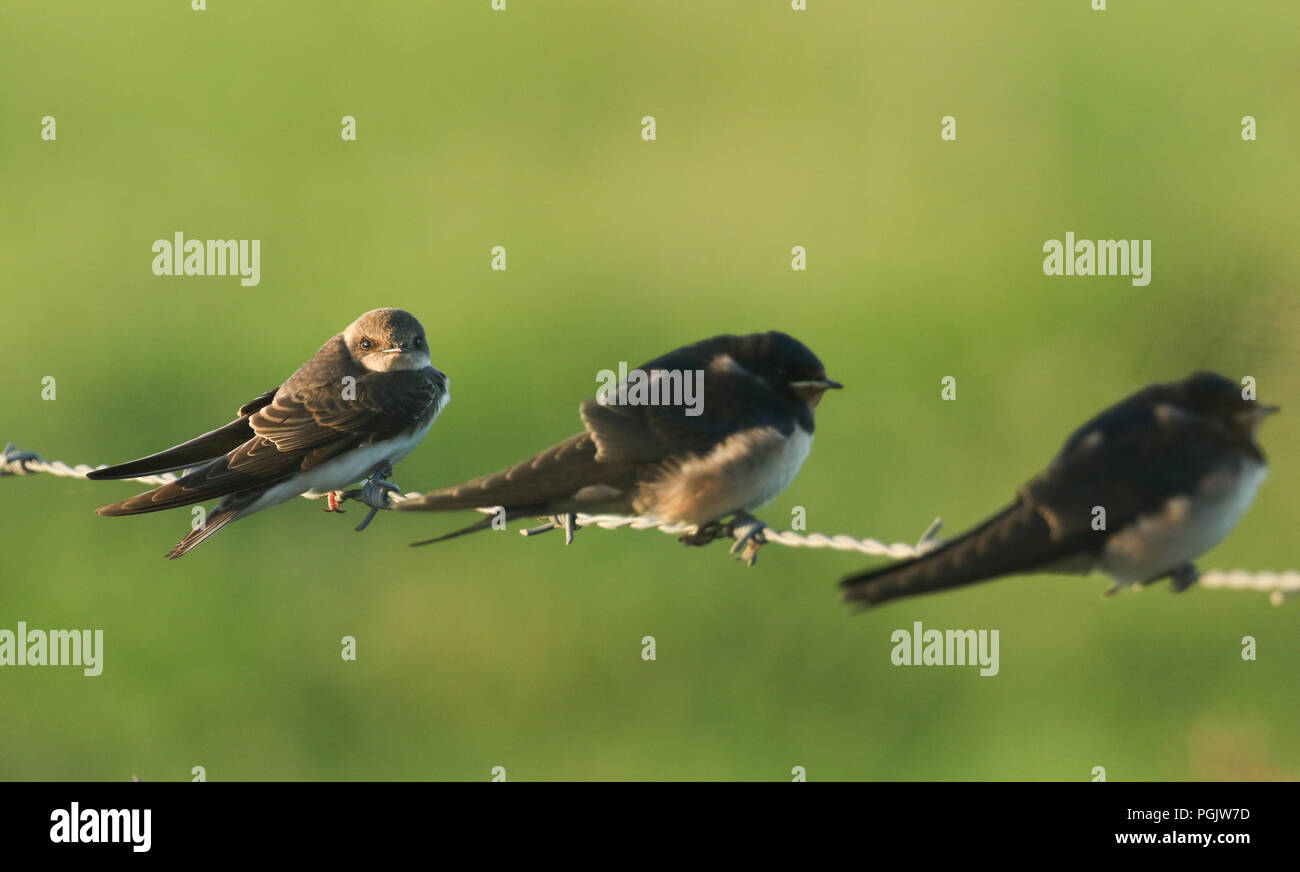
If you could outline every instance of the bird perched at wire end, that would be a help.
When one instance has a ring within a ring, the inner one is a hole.
[[[1169,576],[1175,591],[1186,590],[1198,577],[1192,561],[1221,541],[1247,509],[1266,473],[1266,460],[1254,437],[1258,423],[1278,409],[1244,397],[1242,386],[1220,375],[1200,371],[1181,381],[1147,387],[1082,425],[1068,440],[1047,469],[1021,488],[1014,503],[967,533],[926,554],[841,580],[843,600],[872,605],[1018,573],[1108,573],[1116,582],[1109,593],[1127,585],[1143,585]]]

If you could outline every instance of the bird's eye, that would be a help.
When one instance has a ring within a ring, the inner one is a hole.
[[[372,343],[370,339],[366,338],[361,340],[360,345],[362,349],[369,349],[372,347]]]
[[[412,341],[412,346],[417,349],[423,347],[423,340],[421,337],[417,337]]]

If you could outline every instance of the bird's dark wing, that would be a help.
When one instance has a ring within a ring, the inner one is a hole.
[[[788,437],[798,422],[797,413],[807,411],[775,393],[766,383],[735,365],[724,355],[702,356],[699,345],[682,348],[638,367],[656,381],[659,404],[613,402],[588,399],[580,407],[581,416],[597,447],[597,459],[603,462],[655,463],[688,454],[704,454],[737,432],[759,427],[771,427]],[[677,389],[669,372],[682,374],[682,379],[692,378],[697,392],[694,407],[685,403],[685,392]],[[618,394],[612,392],[609,398],[618,399]]]
[[[1022,488],[1015,503],[976,528],[928,554],[841,580],[844,600],[876,604],[902,597],[956,587],[1009,574],[1058,568],[1086,570],[1111,533],[1124,528],[1144,515],[1160,511],[1171,498],[1189,494],[1237,446],[1233,436],[1211,420],[1171,412],[1167,407],[1122,404],[1084,425],[1072,435],[1051,465]],[[1093,529],[1098,507],[1105,510],[1105,529]]]
[[[356,378],[353,391],[343,392],[343,385],[294,387],[292,380],[279,390],[272,401],[246,419],[253,436],[223,456],[194,469],[179,480],[135,497],[97,510],[100,515],[137,514],[188,505],[253,489],[263,490],[352,449],[395,437],[410,428],[437,405],[446,388],[441,378],[431,370],[367,373]]]
[[[1021,497],[1043,515],[1058,542],[1087,542],[1093,551],[1099,551],[1108,533],[1122,529],[1145,515],[1161,510],[1170,498],[1191,495],[1210,473],[1241,447],[1241,438],[1211,419],[1178,412],[1166,405],[1120,405],[1086,424],[1073,434],[1049,467],[1021,489]],[[1106,530],[1094,530],[1095,508],[1105,509]]]
[[[225,454],[250,439],[254,434],[248,420],[251,415],[271,402],[278,388],[269,391],[240,407],[237,419],[226,425],[176,446],[143,458],[93,471],[87,477],[93,480],[107,480],[140,477],[189,468]]]
[[[630,510],[630,491],[639,479],[654,475],[659,463],[690,454],[705,454],[735,432],[759,426],[771,426],[788,435],[795,427],[795,418],[783,413],[777,398],[764,383],[734,367],[717,364],[717,358],[690,345],[638,367],[648,374],[656,370],[704,371],[697,389],[703,400],[703,414],[688,416],[686,404],[662,405],[601,403],[595,398],[583,401],[579,411],[587,430],[503,470],[424,494],[421,498],[399,504],[402,510],[438,511],[500,506],[513,515],[544,514],[578,510],[622,512]],[[669,399],[686,399],[681,389],[674,387]]]

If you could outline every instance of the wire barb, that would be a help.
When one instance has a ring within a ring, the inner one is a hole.
[[[755,530],[754,523],[763,523],[746,516],[720,527],[719,538],[736,538],[739,544],[751,545],[755,540],[789,547],[826,548],[900,560],[923,555],[942,543],[936,538],[942,521],[936,517],[914,545],[905,543],[884,543],[876,539],[772,529],[764,525]],[[1199,587],[1212,590],[1250,590],[1270,593],[1270,602],[1279,606],[1292,597],[1300,596],[1300,571],[1274,571],[1214,570],[1200,574]],[[566,544],[572,544],[577,530],[584,528],[616,529],[628,527],[634,530],[657,529],[665,534],[693,536],[700,531],[695,525],[663,523],[641,517],[605,514],[570,513],[551,517],[542,525],[521,530],[522,535],[531,536],[557,529],[564,529]],[[83,478],[99,467],[83,464],[73,466],[57,461],[46,461],[33,452],[20,451],[10,442],[0,456],[0,477],[24,476],[43,473],[60,477]],[[352,500],[362,502],[372,509],[362,529],[376,510],[392,510],[397,504],[422,497],[419,492],[401,493],[385,481],[376,481],[370,486],[342,491],[340,501]],[[177,480],[177,473],[166,473],[122,480],[157,486]],[[484,507],[479,512],[490,514],[497,509]]]

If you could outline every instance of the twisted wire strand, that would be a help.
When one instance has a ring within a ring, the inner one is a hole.
[[[764,541],[791,547],[824,548],[901,559],[922,555],[940,544],[932,538],[939,525],[937,519],[915,545],[904,543],[886,543],[870,538],[861,539],[842,534],[831,536],[820,533],[803,533],[791,530],[777,530],[770,527],[764,528],[761,533]],[[605,514],[591,515],[576,513],[575,526],[580,528],[597,527],[604,529],[615,529],[626,527],[636,530],[655,529],[669,535],[692,534],[699,530],[696,525],[659,522],[641,517]],[[552,528],[548,524],[522,533],[533,534]],[[562,525],[551,521],[558,527]]]
[[[875,539],[764,528],[761,532],[762,541],[789,547],[826,548],[900,560],[921,555],[942,544],[935,536],[941,523],[936,519],[914,545],[906,543],[885,543]],[[1250,590],[1270,593],[1270,600],[1275,606],[1300,593],[1300,573],[1294,570],[1254,572],[1239,570],[1213,570],[1201,574],[1197,582],[1202,588],[1213,590]],[[580,528],[616,529],[626,527],[636,530],[655,529],[670,535],[693,534],[699,529],[694,525],[663,523],[641,517],[605,514],[590,515],[578,513],[571,516],[571,528],[558,516],[542,526],[519,531],[525,535],[534,535],[554,529],[565,529],[571,539],[573,530]],[[10,442],[0,458],[0,477],[42,474],[83,479],[98,467],[87,464],[70,465],[59,461],[45,461],[34,453],[20,451]],[[420,492],[395,493],[379,489],[356,489],[343,492],[343,498],[366,503],[373,509],[392,509],[396,504],[422,497]],[[174,472],[120,480],[156,486],[172,482],[180,478]],[[480,512],[491,513],[495,509],[483,508]]]
[[[43,473],[61,477],[68,477],[85,479],[88,474],[107,465],[94,466],[87,464],[70,465],[60,461],[45,461],[36,454],[17,450],[10,442],[5,448],[0,463],[0,477],[29,475]],[[123,480],[158,486],[175,481],[179,476],[173,473],[138,477]]]

